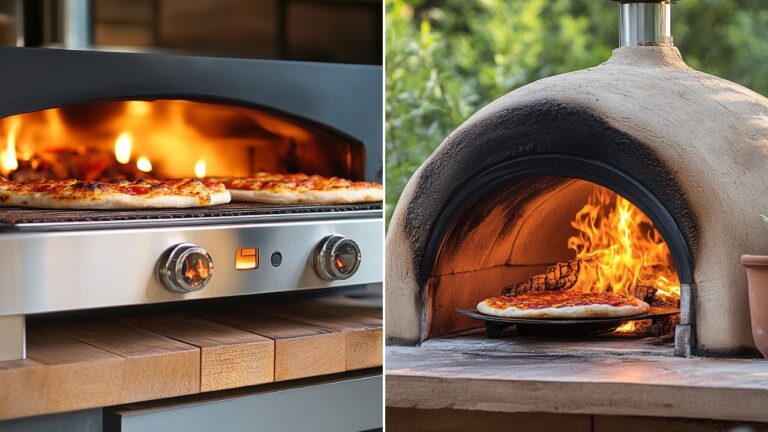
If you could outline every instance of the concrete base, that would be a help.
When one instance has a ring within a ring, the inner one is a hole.
[[[451,409],[430,410],[406,408],[386,408],[386,431],[405,432],[442,432],[476,430],[487,432],[534,432],[555,430],[561,432],[651,432],[730,432],[735,431],[768,432],[768,423],[717,421],[702,419],[687,419],[631,416],[610,416],[579,414],[529,413],[502,413],[490,411],[471,411]]]
[[[640,340],[599,339],[566,341],[549,338],[529,338],[516,344],[516,338],[489,339],[483,335],[430,339],[419,347],[388,347],[386,351],[386,406],[396,408],[415,408],[427,410],[458,409],[463,410],[514,413],[537,412],[610,416],[643,416],[753,422],[768,422],[768,361],[757,359],[682,358],[673,356],[669,345],[657,346],[658,341],[647,344]]]

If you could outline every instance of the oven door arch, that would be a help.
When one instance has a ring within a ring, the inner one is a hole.
[[[544,176],[570,178],[589,181],[612,190],[625,198],[640,209],[649,217],[668,245],[681,284],[694,284],[694,264],[689,242],[678,222],[656,196],[644,185],[628,174],[604,162],[572,155],[552,153],[524,157],[506,161],[470,176],[470,180],[456,189],[436,220],[426,243],[419,275],[420,285],[425,286],[432,273],[440,252],[443,241],[463,212],[473,202],[506,182],[533,176]]]

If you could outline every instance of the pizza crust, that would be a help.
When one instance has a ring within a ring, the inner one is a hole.
[[[636,298],[632,298],[634,304],[630,305],[614,306],[598,304],[594,304],[581,306],[571,306],[560,308],[522,309],[512,306],[502,309],[493,308],[487,304],[485,300],[479,303],[477,306],[478,311],[486,315],[495,316],[505,318],[528,318],[532,319],[551,318],[602,318],[635,316],[644,314],[650,312],[650,306],[645,302]]]
[[[147,197],[117,193],[100,196],[96,199],[68,199],[64,197],[58,198],[45,193],[38,192],[19,194],[10,193],[0,189],[0,206],[54,209],[102,209],[106,210],[113,209],[169,208],[187,208],[230,203],[231,197],[227,190],[211,194],[211,203],[202,205],[197,196],[170,195]]]
[[[341,189],[322,191],[268,191],[248,190],[228,189],[232,197],[232,201],[241,202],[252,202],[276,204],[317,204],[324,205],[345,204],[367,202],[378,202],[383,200],[383,190],[380,188],[359,188],[357,189]]]

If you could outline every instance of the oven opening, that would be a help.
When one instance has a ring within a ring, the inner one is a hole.
[[[481,195],[461,212],[443,238],[431,276],[427,281],[431,299],[430,337],[444,335],[482,327],[482,322],[460,314],[455,310],[473,308],[484,299],[505,293],[512,296],[529,292],[548,291],[611,293],[640,298],[652,307],[647,319],[631,320],[616,319],[601,323],[595,321],[570,325],[519,324],[508,327],[515,333],[579,336],[648,337],[673,338],[679,315],[681,285],[670,248],[652,220],[637,206],[613,190],[585,180],[550,176],[531,176],[498,185]]]
[[[0,174],[13,180],[56,179],[72,178],[81,180],[159,178],[183,178],[213,176],[248,176],[260,172],[316,174],[363,180],[365,167],[365,146],[357,140],[319,124],[261,108],[229,104],[176,99],[118,100],[81,103],[0,118]]]

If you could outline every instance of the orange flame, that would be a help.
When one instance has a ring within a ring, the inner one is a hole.
[[[576,257],[584,262],[573,290],[581,292],[612,292],[631,296],[637,286],[651,286],[657,289],[656,297],[665,302],[673,302],[680,297],[680,285],[668,247],[659,233],[645,214],[627,200],[613,192],[596,185],[594,191],[582,209],[578,211],[571,225],[578,231],[578,235],[569,238],[568,247],[576,252]]]
[[[206,163],[204,159],[199,159],[196,163],[194,167],[194,171],[196,179],[197,178],[204,178],[206,175]]]
[[[0,168],[0,173],[6,175],[18,168],[18,162],[16,154],[16,137],[19,121],[14,121],[11,125],[8,133],[6,145],[6,150],[0,153],[0,157],[1,163]]]
[[[129,133],[123,131],[118,137],[115,142],[114,148],[114,152],[116,160],[121,164],[125,164],[129,163],[131,159],[132,147],[132,139]]]
[[[147,157],[143,156],[142,156],[137,159],[136,165],[137,169],[143,172],[150,173],[153,169],[153,167],[151,162]]]

